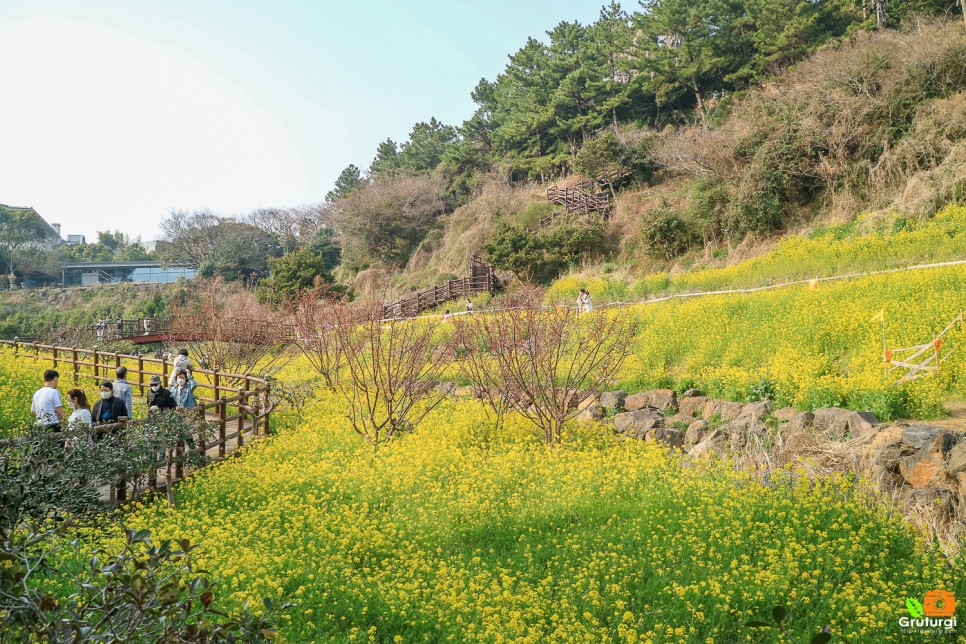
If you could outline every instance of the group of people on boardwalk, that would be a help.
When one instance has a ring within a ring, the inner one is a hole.
[[[132,418],[134,411],[134,395],[132,386],[127,382],[127,367],[120,366],[115,369],[115,377],[113,381],[106,379],[99,382],[99,400],[91,407],[86,394],[82,389],[74,388],[67,391],[67,407],[71,410],[70,417],[66,416],[59,388],[59,373],[53,369],[46,370],[43,375],[45,385],[32,395],[31,412],[36,420],[36,424],[54,432],[59,432],[66,426],[72,428],[123,422]],[[193,366],[189,358],[187,349],[182,349],[175,360],[173,370],[166,389],[159,374],[151,376],[145,398],[149,412],[181,409],[188,410],[198,407],[194,392],[198,385],[193,375]]]

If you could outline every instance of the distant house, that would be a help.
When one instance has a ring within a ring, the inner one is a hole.
[[[191,268],[170,266],[164,267],[159,261],[130,261],[128,262],[93,262],[69,263],[62,266],[61,285],[66,286],[89,286],[112,283],[148,283],[163,284],[175,282],[179,278],[189,279],[195,276],[196,270]]]
[[[66,245],[77,245],[86,243],[86,236],[79,234],[70,234],[66,236]]]

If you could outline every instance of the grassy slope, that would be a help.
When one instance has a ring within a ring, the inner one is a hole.
[[[667,272],[656,272],[638,277],[619,271],[605,272],[598,270],[577,271],[559,279],[549,288],[548,297],[552,302],[572,300],[581,287],[589,288],[599,302],[632,300],[668,294],[754,287],[812,278],[888,269],[918,264],[966,259],[966,206],[948,206],[931,219],[865,217],[851,224],[819,228],[807,235],[787,235],[761,254],[737,263],[717,262],[717,266],[698,265],[685,268],[679,267]]]
[[[139,317],[145,314],[164,315],[166,304],[171,295],[183,287],[179,285],[158,285],[120,284],[83,288],[23,290],[23,291],[0,291],[0,338],[11,339],[16,336],[23,338],[48,338],[64,332],[69,336],[75,330],[107,317]]]

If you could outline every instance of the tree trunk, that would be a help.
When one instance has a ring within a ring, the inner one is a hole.
[[[702,98],[700,90],[696,83],[692,82],[691,86],[695,97],[698,110],[702,120],[702,124],[706,125],[706,115]]]

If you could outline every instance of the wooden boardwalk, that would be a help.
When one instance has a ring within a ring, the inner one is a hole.
[[[228,373],[215,370],[193,369],[193,374],[199,384],[194,393],[199,406],[187,413],[197,413],[214,426],[214,436],[209,440],[199,434],[194,449],[209,456],[212,463],[225,459],[256,438],[268,435],[272,407],[270,383],[265,379],[250,375]],[[40,368],[62,369],[64,378],[72,378],[74,384],[79,384],[81,380],[114,380],[114,369],[124,365],[128,370],[128,380],[136,398],[144,399],[150,378],[157,374],[165,384],[173,370],[173,363],[164,358],[154,358],[76,348],[15,341],[0,340],[0,345],[10,346],[18,355],[38,361]],[[167,472],[159,469],[155,487],[163,487],[191,475],[191,471],[178,466],[173,468],[170,479]],[[116,495],[122,499],[127,496],[126,491]],[[134,418],[129,423],[138,423],[144,420]],[[110,494],[109,488],[104,488],[103,494]],[[105,426],[103,430],[108,431],[114,426]]]

